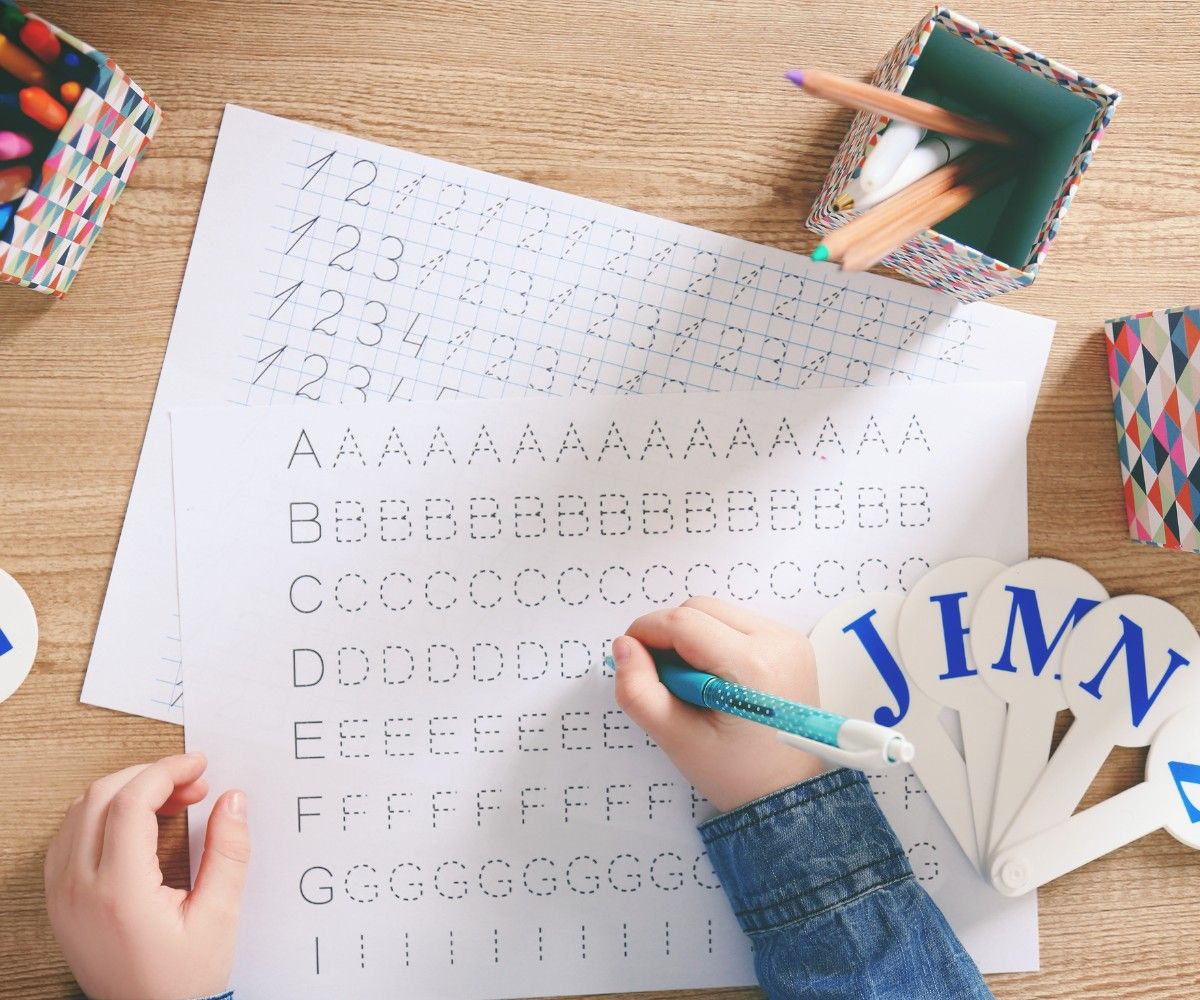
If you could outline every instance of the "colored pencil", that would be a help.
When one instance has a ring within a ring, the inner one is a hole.
[[[826,235],[812,255],[813,261],[841,260],[848,248],[911,212],[914,208],[949,190],[982,168],[990,158],[985,150],[973,150],[920,179],[887,200]]]
[[[45,83],[47,79],[45,69],[38,61],[28,54],[13,41],[0,34],[0,68],[27,84],[38,85]]]
[[[923,204],[915,205],[912,210],[849,247],[843,255],[842,268],[846,271],[865,271],[906,242],[948,217],[997,184],[1013,176],[1013,164],[1006,160],[991,165]]]
[[[918,125],[930,130],[990,144],[1009,146],[1018,144],[1017,137],[1005,130],[922,101],[818,70],[798,70],[788,70],[787,78],[806,93],[857,110],[866,111]]]

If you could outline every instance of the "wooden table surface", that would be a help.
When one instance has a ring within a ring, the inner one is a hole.
[[[180,728],[79,705],[78,696],[160,367],[223,105],[229,101],[786,249],[807,251],[815,242],[801,224],[851,115],[797,96],[780,80],[783,68],[803,63],[859,77],[928,10],[923,0],[875,6],[796,0],[688,3],[562,0],[360,0],[354,3],[132,0],[116,5],[30,0],[38,12],[113,56],[165,108],[166,120],[65,303],[0,285],[0,564],[24,584],[39,614],[42,646],[30,679],[0,710],[0,998],[76,995],[44,915],[41,870],[43,853],[68,801],[96,776],[182,748]],[[1057,334],[1028,443],[1031,552],[1077,561],[1117,593],[1140,592],[1167,599],[1200,622],[1200,557],[1132,545],[1127,539],[1103,351],[1102,320],[1134,311],[1195,301],[1200,202],[1200,83],[1193,47],[1200,11],[1190,0],[1100,5],[1073,0],[1048,6],[1007,0],[970,8],[970,16],[1123,91],[1124,99],[1037,284],[1002,304],[1057,320]],[[988,978],[998,998],[1193,998],[1200,995],[1200,857],[1160,832],[1047,887],[1041,894],[1042,972]],[[1139,781],[1143,753],[1124,750],[1111,760],[1088,798],[1093,801]],[[186,873],[181,824],[167,824],[167,873],[178,883]]]

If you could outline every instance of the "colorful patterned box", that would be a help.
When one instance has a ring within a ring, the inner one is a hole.
[[[14,215],[10,243],[0,237],[0,282],[10,282],[61,298],[67,292],[114,204],[151,139],[162,117],[159,108],[111,59],[51,24],[57,38],[96,66],[95,78],[85,87]],[[8,0],[0,0],[0,14],[10,13],[19,6]]]
[[[1119,93],[1080,74],[945,7],[938,7],[897,45],[877,67],[872,82],[882,88],[903,93],[911,85],[932,89],[951,110],[980,115],[1036,138],[1023,160],[1020,178],[989,191],[966,208],[885,257],[883,263],[917,281],[967,302],[1030,285],[1035,277],[1120,97]],[[839,227],[852,213],[836,213],[832,204],[861,168],[868,150],[875,144],[888,119],[860,111],[842,143],[805,225],[821,235]]]
[[[1106,322],[1108,362],[1113,391],[1113,408],[1131,539],[1164,547],[1200,552],[1200,306],[1148,312]]]

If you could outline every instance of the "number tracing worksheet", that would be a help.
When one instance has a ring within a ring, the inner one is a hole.
[[[1026,556],[1025,388],[1012,384],[609,396],[332,407],[223,407],[172,410],[180,598],[186,667],[188,748],[208,754],[211,787],[247,790],[256,840],[239,932],[238,995],[500,997],[725,986],[754,982],[749,951],[693,827],[713,811],[617,706],[603,655],[635,616],[703,592],[738,601],[804,630],[836,601],[856,592],[903,591],[931,567],[966,550],[1010,563]],[[1036,901],[999,898],[963,854],[906,765],[870,777],[917,875],[984,971],[1037,967]],[[192,865],[199,862],[210,799],[189,811]]]
[[[457,397],[662,393],[674,391],[1013,380],[1025,383],[1031,413],[1049,349],[1052,322],[987,304],[964,305],[925,289],[870,275],[848,275],[807,258],[230,105],[225,112],[156,396],[82,693],[84,702],[180,723],[183,708],[167,412],[183,405],[434,401]]]

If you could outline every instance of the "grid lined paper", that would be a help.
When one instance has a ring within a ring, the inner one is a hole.
[[[801,256],[231,106],[225,115],[160,383],[82,695],[84,702],[182,723],[183,697],[171,502],[168,409],[217,402],[252,405],[602,394],[1001,380],[1024,381],[1033,407],[1054,326],[1047,321],[985,304],[965,306],[928,290],[869,275],[849,275]]]

